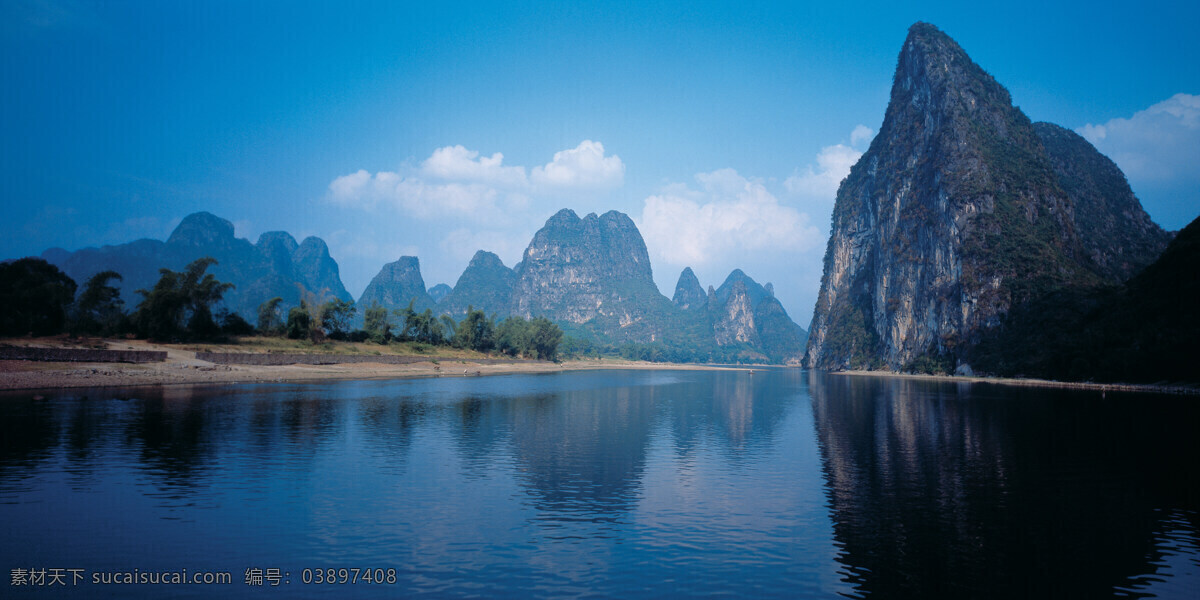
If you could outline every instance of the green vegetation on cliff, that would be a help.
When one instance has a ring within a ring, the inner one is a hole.
[[[1135,382],[1200,381],[1196,365],[1197,342],[1200,338],[1200,312],[1196,308],[1196,299],[1200,297],[1200,217],[1177,234],[1159,259],[1122,285],[1065,288],[1011,311],[1003,326],[990,332],[968,357],[977,369],[1000,375],[1079,380]]]

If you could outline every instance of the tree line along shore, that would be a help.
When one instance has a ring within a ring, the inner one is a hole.
[[[0,335],[41,337],[67,334],[74,336],[127,337],[160,342],[225,342],[250,336],[305,341],[315,347],[329,341],[370,343],[383,348],[399,343],[418,355],[439,347],[539,360],[556,360],[564,337],[561,328],[542,316],[527,320],[516,315],[498,319],[472,307],[459,322],[446,315],[435,316],[432,310],[415,311],[411,302],[406,308],[390,311],[376,303],[364,308],[362,321],[356,321],[358,307],[352,302],[334,298],[323,301],[312,293],[284,314],[280,307],[281,298],[273,298],[258,306],[257,323],[252,324],[236,312],[214,309],[232,286],[205,272],[217,261],[207,257],[190,262],[182,271],[160,269],[161,277],[151,289],[137,290],[143,300],[131,311],[126,311],[118,289],[110,283],[122,276],[111,269],[90,277],[76,297],[77,284],[55,266],[40,258],[27,258],[0,265],[0,304],[6,308],[0,315]]]

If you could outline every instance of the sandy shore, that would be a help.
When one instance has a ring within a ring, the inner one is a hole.
[[[978,384],[988,384],[1016,386],[1107,391],[1118,391],[1200,395],[1200,387],[1152,384],[1093,383],[1089,382],[1066,382],[1038,379],[1023,379],[988,377],[976,377],[895,373],[883,371],[843,371],[831,374],[835,375],[901,378],[937,381],[947,381]]]
[[[608,359],[566,361],[559,363],[540,361],[523,361],[500,364],[482,364],[469,358],[431,356],[428,361],[407,364],[355,363],[346,364],[265,366],[215,364],[197,359],[194,351],[139,341],[107,342],[110,349],[167,351],[167,359],[163,362],[138,364],[118,363],[50,362],[15,360],[0,360],[0,390],[10,390],[192,384],[218,384],[407,378],[424,377],[465,377],[521,373],[539,373],[578,370],[609,369],[663,369],[702,370],[723,368],[703,365],[673,365]]]

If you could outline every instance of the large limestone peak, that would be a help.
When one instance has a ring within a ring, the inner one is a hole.
[[[919,110],[937,106],[943,110],[961,108],[969,111],[986,106],[982,101],[1001,106],[1011,105],[1011,100],[1006,89],[974,62],[954,40],[931,24],[919,22],[911,26],[900,53],[893,83],[892,100],[909,99]]]
[[[552,216],[536,234],[526,250],[518,269],[512,297],[511,312],[524,317],[543,316],[556,320],[580,324],[599,319],[604,322],[595,326],[606,332],[619,332],[622,337],[650,340],[657,337],[657,326],[648,325],[646,318],[650,310],[660,310],[667,301],[658,291],[653,281],[649,257],[644,241],[632,220],[620,212],[610,211],[598,216],[592,212],[581,219],[571,210],[564,209]]]
[[[87,248],[71,253],[54,253],[54,258],[72,278],[81,281],[102,270],[116,270],[124,277],[118,284],[126,304],[133,307],[140,300],[134,290],[150,288],[158,281],[160,268],[179,270],[192,261],[202,257],[211,257],[219,261],[208,270],[218,279],[235,285],[225,294],[221,307],[235,311],[252,322],[260,304],[276,296],[281,297],[285,308],[299,304],[306,292],[311,292],[319,302],[332,297],[351,299],[341,282],[336,262],[330,257],[325,243],[318,238],[309,238],[301,245],[288,233],[281,231],[263,232],[256,244],[236,236],[231,222],[207,212],[198,212],[185,217],[166,241],[144,240],[100,248]]]
[[[1075,231],[1074,208],[1060,185],[1043,145],[1028,118],[1012,104],[1008,91],[969,58],[958,44],[932,25],[919,22],[911,28],[899,55],[890,101],[879,133],[838,190],[821,288],[808,341],[808,364],[822,368],[902,368],[923,354],[960,358],[979,338],[980,332],[1000,325],[1009,308],[1063,285],[1098,280]]]

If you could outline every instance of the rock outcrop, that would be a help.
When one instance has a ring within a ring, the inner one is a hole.
[[[457,320],[466,315],[469,308],[481,310],[486,314],[508,315],[516,276],[512,269],[507,268],[495,253],[479,250],[474,256],[456,283],[452,291],[438,302],[437,313],[448,314]]]
[[[376,303],[391,311],[406,308],[411,301],[417,313],[434,306],[434,302],[427,292],[420,270],[419,258],[412,256],[402,256],[397,261],[385,264],[364,290],[357,303],[360,314]]]
[[[43,258],[57,265],[74,280],[82,282],[99,272],[111,269],[121,274],[123,279],[117,283],[126,306],[134,308],[142,300],[135,290],[152,288],[159,278],[159,268],[182,270],[189,262],[209,255],[219,262],[208,270],[220,281],[233,283],[235,287],[225,293],[221,307],[235,311],[251,322],[256,319],[258,305],[276,296],[283,298],[284,307],[296,306],[306,295],[318,301],[330,298],[351,299],[341,282],[338,267],[322,240],[311,236],[300,245],[286,232],[270,232],[262,234],[257,244],[235,237],[233,223],[206,212],[199,212],[185,217],[165,242],[145,239],[119,245],[83,249],[73,252],[52,248],[43,253]]]
[[[1138,218],[1142,233],[1100,217],[1107,209],[1093,204],[1117,202],[1132,212],[1141,212],[1135,198],[1106,183],[1110,178],[1075,159],[1081,140],[1045,143],[1044,138],[1058,135],[1048,127],[1037,127],[1013,104],[1007,91],[966,55],[959,45],[932,25],[918,23],[912,27],[900,53],[885,119],[877,136],[838,189],[820,292],[808,338],[806,363],[823,369],[870,368],[903,369],[921,356],[960,361],[986,332],[1000,326],[1009,310],[1064,287],[1094,285],[1116,279],[1140,267],[1163,239],[1160,231]],[[1123,232],[1114,239],[1095,239],[1110,225]],[[1074,168],[1088,173],[1067,181]]]

